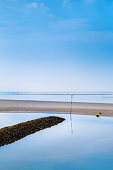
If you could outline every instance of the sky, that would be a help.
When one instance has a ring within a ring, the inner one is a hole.
[[[0,0],[0,91],[24,91],[45,92],[70,91],[68,92],[77,91],[113,91],[113,0],[40,0]]]

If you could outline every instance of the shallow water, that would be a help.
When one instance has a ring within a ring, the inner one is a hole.
[[[24,93],[20,92],[9,92],[11,93],[7,92],[6,93],[4,92],[0,92],[0,99],[4,99],[21,100],[30,100],[47,101],[66,101],[70,102],[71,100],[71,95],[69,95],[70,93],[55,93],[57,92],[53,93],[41,93],[41,94],[43,94],[44,95],[39,95],[40,93],[30,93],[29,91],[29,93],[25,92]],[[113,103],[113,92],[107,92],[101,93],[103,92],[97,93],[93,93],[95,92],[90,93],[86,93],[84,92],[82,93],[76,93],[77,94],[73,96],[73,99],[72,97],[73,102],[86,102],[103,103]],[[96,95],[96,94],[100,94],[101,95]],[[75,93],[71,93],[72,95],[73,94]],[[61,94],[66,94],[64,95]],[[48,94],[50,95],[47,95]],[[56,95],[53,95],[54,94]],[[62,95],[59,95],[60,94]]]
[[[53,127],[49,128],[28,136],[16,142],[0,148],[0,169],[3,170],[32,170],[30,169],[37,170],[113,170],[113,118],[108,118],[102,117],[98,118],[93,116],[84,116],[72,115],[72,128],[71,125],[70,116],[66,115],[56,114],[56,116],[62,117],[66,119],[64,122]],[[0,113],[0,128],[7,126],[16,124],[25,121],[47,116],[50,114],[28,113]]]

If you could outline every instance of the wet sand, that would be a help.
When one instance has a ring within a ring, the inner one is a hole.
[[[72,110],[71,107],[71,103],[69,102],[65,102],[47,101],[40,101],[22,100],[0,100],[0,112],[5,112],[12,111],[19,112],[17,111],[26,112],[41,112],[39,111],[46,112],[57,112],[70,113],[70,110],[73,114],[90,115],[95,115],[100,112],[102,112],[102,116],[113,116],[113,104],[97,103],[91,103],[73,102],[72,105]]]

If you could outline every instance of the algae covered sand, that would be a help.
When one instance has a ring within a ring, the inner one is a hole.
[[[17,124],[12,126],[6,127],[0,129],[0,147],[14,142],[21,139],[22,138],[28,135],[32,134],[36,132],[50,127],[58,124],[63,122],[66,119],[54,116],[49,116],[51,117],[46,117],[42,118],[29,121]]]

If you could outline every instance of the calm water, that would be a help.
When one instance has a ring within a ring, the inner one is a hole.
[[[33,93],[27,92],[29,93],[25,92],[26,93],[18,92],[0,92],[0,99],[5,99],[22,100],[30,100],[47,101],[69,101],[71,100],[71,96],[69,95],[70,93],[66,93],[62,92],[58,93],[49,93],[50,94],[57,94],[55,95],[47,95],[48,93],[40,93],[42,94],[46,94],[44,95],[39,95],[39,93]],[[94,95],[98,93],[91,92],[93,93],[78,93],[80,92],[76,93],[78,95],[73,96],[73,101],[76,102],[87,102],[104,103],[113,103],[113,92],[100,92],[97,94],[101,94],[99,95]],[[57,95],[59,94],[68,94],[68,95]],[[79,95],[82,94],[84,95]]]
[[[113,118],[102,118],[104,117],[97,118],[93,116],[82,116],[72,115],[72,129],[69,115],[56,115],[66,119],[64,122],[55,126],[36,133],[26,137],[16,142],[0,148],[0,170],[60,170],[113,170]],[[25,113],[0,113],[0,128],[3,127],[25,121],[41,117],[47,116],[49,114]]]
[[[72,127],[71,124],[70,115],[57,114],[56,116],[60,116],[66,119],[64,122],[55,126],[36,133],[26,137],[16,142],[6,146],[0,147],[0,170],[62,170],[113,170],[113,118],[106,118],[100,117],[99,119],[93,116],[82,116],[72,115]],[[0,93],[0,99],[5,99],[28,100],[33,100],[52,101],[70,101],[70,95],[36,95],[36,92],[32,95],[27,93]],[[16,124],[25,121],[47,116],[50,114],[46,113],[0,113],[0,128],[7,126]],[[79,95],[79,94],[73,97],[73,101],[80,102],[113,103],[113,97],[112,93],[107,94],[103,95]]]

